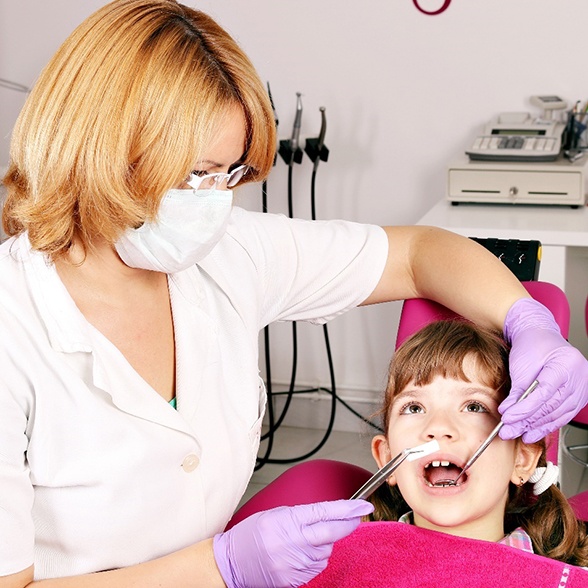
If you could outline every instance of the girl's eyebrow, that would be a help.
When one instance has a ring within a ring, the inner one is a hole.
[[[497,390],[475,387],[467,387],[459,390],[462,396],[481,395],[495,401],[497,400]],[[420,388],[410,388],[404,390],[394,397],[392,404],[405,398],[412,398],[417,399],[426,393]]]
[[[419,397],[424,395],[424,390],[416,388],[418,389],[406,389],[401,392],[394,397],[391,404],[394,404],[406,398],[413,398],[417,399]]]

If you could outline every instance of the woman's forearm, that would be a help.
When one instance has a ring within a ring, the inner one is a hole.
[[[114,570],[72,577],[50,579],[25,583],[2,583],[9,578],[0,578],[0,588],[78,588],[214,588],[224,588],[225,586],[218,569],[213,555],[212,544],[212,539],[210,539],[173,553],[151,561],[136,565]],[[33,574],[31,569],[29,576]]]
[[[501,329],[507,312],[516,300],[529,295],[521,283],[499,259],[475,241],[438,228],[417,226],[413,227],[385,227],[389,242],[389,255],[384,273],[378,285],[364,304],[418,297],[432,299],[480,324]]]

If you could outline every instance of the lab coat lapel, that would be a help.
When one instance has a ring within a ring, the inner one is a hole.
[[[174,321],[174,330],[176,346],[176,385],[177,407],[180,414],[191,424],[196,423],[196,415],[201,403],[203,393],[222,394],[221,364],[218,343],[217,328],[205,310],[206,301],[195,275],[191,275],[197,268],[170,277],[170,296]]]
[[[194,433],[186,422],[169,403],[147,384],[136,371],[132,368],[119,350],[105,338],[106,345],[110,347],[110,352],[104,357],[92,352],[93,362],[93,382],[96,387],[104,391],[110,395],[114,404],[121,410],[135,416],[185,433],[195,438]],[[103,337],[97,330],[95,335]]]

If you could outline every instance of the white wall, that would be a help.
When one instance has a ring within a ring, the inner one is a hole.
[[[340,0],[185,0],[211,14],[236,37],[256,65],[264,82],[269,80],[280,120],[280,138],[289,138],[294,116],[295,92],[303,92],[304,110],[302,137],[318,135],[320,123],[319,106],[327,107],[329,162],[319,169],[317,213],[320,218],[338,217],[381,224],[407,224],[415,222],[443,195],[447,161],[464,149],[482,123],[499,111],[530,109],[528,98],[533,94],[558,93],[572,102],[588,99],[584,52],[588,18],[588,4],[583,0],[454,0],[448,10],[439,16],[426,16],[417,11],[411,0],[374,0],[356,3]],[[30,85],[57,46],[81,19],[106,2],[98,0],[0,0],[0,76]],[[396,330],[399,303],[354,311],[329,326],[339,387],[353,391],[381,389]],[[328,384],[320,329],[301,327],[300,381]],[[7,162],[8,135],[24,96],[0,88],[0,167]],[[285,381],[289,376],[289,329],[280,324],[272,330],[274,379]],[[295,214],[309,217],[310,162],[306,160],[295,171]],[[281,162],[269,180],[271,211],[285,211],[286,166]],[[257,187],[241,194],[247,207],[260,207]],[[441,5],[441,0],[422,0],[421,5],[433,8]]]

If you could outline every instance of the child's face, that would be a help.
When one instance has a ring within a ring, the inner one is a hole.
[[[536,448],[529,456],[530,447],[515,441],[504,441],[497,437],[469,470],[466,478],[461,480],[458,486],[443,485],[443,480],[454,480],[464,465],[499,421],[498,405],[502,399],[478,377],[474,358],[468,357],[464,363],[464,371],[470,382],[437,376],[430,384],[421,387],[410,384],[396,396],[392,405],[387,436],[377,436],[373,441],[372,450],[379,467],[403,450],[436,439],[440,445],[440,451],[419,460],[404,463],[387,482],[396,484],[413,511],[414,522],[418,526],[467,537],[497,541],[504,535],[503,528],[504,513],[508,495],[509,482],[519,484],[519,475],[526,480],[534,470],[538,457]]]

